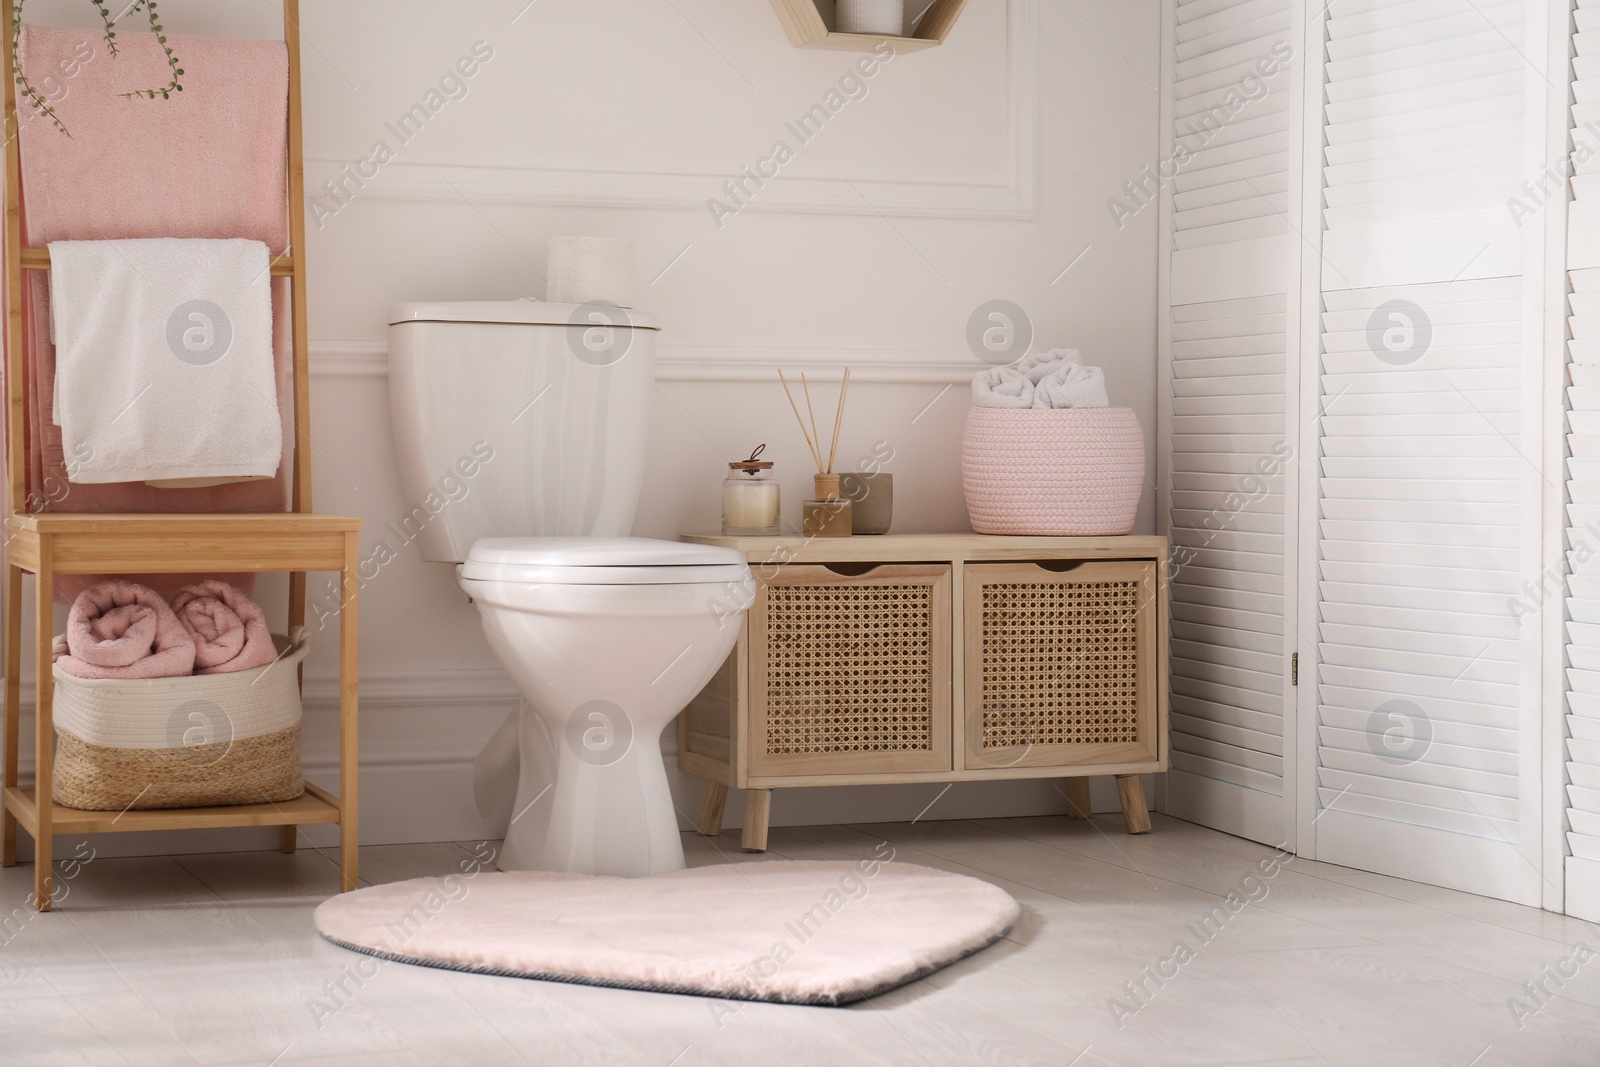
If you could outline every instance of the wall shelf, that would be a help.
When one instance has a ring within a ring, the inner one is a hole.
[[[886,41],[897,51],[913,51],[935,47],[942,44],[965,7],[968,0],[936,0],[928,6],[917,24],[912,36],[895,36],[836,32],[829,29],[834,0],[772,0],[772,4],[792,43],[797,47],[829,50],[870,52]],[[828,19],[818,4],[826,4]]]

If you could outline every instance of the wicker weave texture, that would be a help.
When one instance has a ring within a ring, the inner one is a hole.
[[[1136,415],[1128,408],[1097,408],[1054,410],[1003,409],[974,406],[969,410],[962,445],[964,493],[973,531],[986,534],[1055,536],[1122,535],[1131,532],[1144,483],[1145,444]]]
[[[770,756],[854,752],[928,751],[932,746],[934,664],[932,660],[935,596],[926,583],[899,585],[785,585],[768,588],[767,718],[766,747]]]
[[[58,732],[52,792],[55,802],[77,810],[120,811],[284,802],[300,796],[304,790],[300,759],[300,725],[276,733],[176,749],[123,748],[92,745],[66,732]]]
[[[1138,742],[1140,713],[1138,628],[1141,599],[1141,583],[1132,579],[1050,583],[995,583],[982,586],[982,742],[984,748]]]

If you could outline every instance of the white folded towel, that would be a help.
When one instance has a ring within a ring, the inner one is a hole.
[[[1109,402],[1102,368],[1072,363],[1063,363],[1060,368],[1042,378],[1034,388],[1033,407],[1037,409],[1056,409],[1108,407]]]
[[[977,373],[972,382],[972,401],[977,406],[1004,408],[1031,408],[1034,403],[1034,386],[1025,375],[1009,367],[997,367]]]
[[[68,454],[88,457],[73,467],[70,481],[92,483],[204,478],[233,479],[274,476],[279,465],[283,433],[277,401],[268,249],[256,240],[155,239],[51,243],[51,296],[56,355],[55,415]]]
[[[1062,348],[1036,353],[1030,353],[1012,365],[1012,368],[1023,374],[1032,382],[1036,384],[1045,377],[1069,364],[1077,364],[1082,360],[1079,350]]]

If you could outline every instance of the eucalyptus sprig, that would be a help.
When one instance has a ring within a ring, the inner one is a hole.
[[[180,79],[184,72],[166,37],[158,16],[156,0],[136,0],[125,12],[134,15],[142,9],[147,12],[151,30],[164,51],[171,76],[165,86],[119,94],[125,97],[145,97],[153,100],[158,94],[164,99],[170,99],[170,92],[182,92]],[[115,35],[114,22],[106,21],[108,48],[113,56],[117,55],[114,43]],[[104,0],[91,0],[104,14]]]
[[[156,0],[135,0],[122,14],[136,14],[142,10],[146,13],[150,27],[165,54],[170,74],[169,82],[165,86],[122,93],[122,97],[141,97],[153,100],[159,95],[163,99],[170,99],[171,92],[181,92],[183,88],[180,79],[185,72],[169,43],[159,19]],[[29,79],[17,59],[19,50],[23,8],[26,0],[16,0],[11,27],[14,76],[20,98],[24,100],[39,114],[47,117],[58,130],[70,137],[70,132],[51,106],[49,101]],[[90,0],[103,22],[103,37],[110,55],[115,58],[119,53],[116,41],[116,18],[111,15],[105,0]]]

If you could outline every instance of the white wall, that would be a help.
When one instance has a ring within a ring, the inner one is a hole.
[[[714,528],[724,463],[764,441],[779,466],[791,518],[808,478],[807,456],[771,367],[807,368],[826,381],[848,362],[856,376],[839,451],[852,462],[882,439],[895,448],[896,530],[966,530],[957,454],[970,374],[982,366],[965,347],[966,320],[982,301],[1007,298],[1030,313],[1040,346],[1074,345],[1106,369],[1111,396],[1154,430],[1156,211],[1152,206],[1117,228],[1105,202],[1157,156],[1157,0],[973,0],[944,47],[894,57],[810,144],[800,145],[783,126],[833,89],[858,56],[792,48],[769,4],[754,0],[483,0],[445,5],[414,0],[315,0],[304,5],[305,121],[310,191],[387,142],[395,157],[343,205],[325,199],[309,236],[317,509],[364,517],[370,549],[384,521],[407,512],[392,459],[383,351],[387,307],[399,300],[542,296],[545,238],[566,233],[627,237],[636,244],[638,304],[664,323],[651,467],[635,533],[663,537]],[[468,760],[514,700],[446,566],[421,563],[410,549],[365,588],[361,640],[365,840],[419,840],[487,833],[470,804]],[[775,822],[866,821],[914,816],[940,787],[779,793]],[[168,31],[274,36],[275,5],[168,0],[161,6]],[[1061,798],[1046,782],[955,788],[926,817],[1061,810]],[[797,150],[792,163],[719,228],[704,202],[781,138]],[[309,663],[308,760],[324,765],[331,755],[333,630],[328,628]],[[407,144],[385,126],[420,101],[478,41],[494,53]],[[30,0],[29,19],[90,24],[85,0]],[[1148,492],[1138,530],[1154,528]]]

